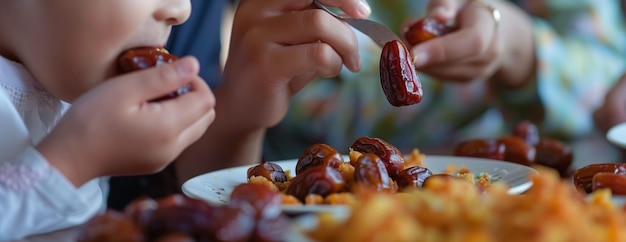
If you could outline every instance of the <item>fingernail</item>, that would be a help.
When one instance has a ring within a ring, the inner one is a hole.
[[[413,54],[413,62],[416,67],[418,67],[424,65],[428,60],[428,56],[426,53],[420,52],[418,52]]]
[[[193,68],[192,63],[190,60],[185,59],[181,59],[180,61],[175,62],[176,67],[178,71],[182,74],[189,74],[193,72]]]
[[[367,2],[365,1],[367,0],[358,0],[359,2],[359,7],[358,12],[364,17],[366,17],[370,15],[371,13],[371,8]]]

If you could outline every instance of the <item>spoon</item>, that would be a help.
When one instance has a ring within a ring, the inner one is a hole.
[[[353,18],[337,14],[333,12],[317,0],[314,0],[313,3],[316,7],[327,12],[336,18],[342,20],[369,37],[375,42],[382,47],[388,42],[395,40],[402,41],[396,34],[389,29],[383,25],[377,22],[367,19],[363,19]]]
[[[622,148],[626,148],[626,123],[623,123],[616,125],[610,129],[609,130],[606,135],[607,140],[617,146]]]

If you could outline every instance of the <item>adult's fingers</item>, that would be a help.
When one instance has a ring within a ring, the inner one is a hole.
[[[295,45],[312,43],[320,41],[326,43],[334,49],[342,58],[348,68],[353,71],[357,70],[360,65],[360,59],[356,36],[349,26],[333,17],[321,10],[315,9],[299,12],[295,12],[275,17],[263,22],[254,33],[252,39],[263,38],[271,38],[270,41],[276,43],[284,45]],[[271,31],[276,29],[280,29],[284,31]],[[268,32],[275,32],[271,35],[267,35]]]
[[[463,8],[459,22],[460,29],[449,34],[428,41],[414,47],[411,52],[415,59],[416,68],[424,66],[456,61],[477,56],[484,52],[494,43],[496,28],[490,12],[486,11],[483,6],[477,4],[468,4]],[[494,26],[492,27],[484,27],[486,26]]]
[[[368,3],[364,0],[320,0],[321,3],[327,6],[336,7],[340,9],[345,13],[350,16],[364,18],[369,16],[371,12],[371,9]],[[296,11],[303,10],[308,8],[312,8],[313,0],[257,0],[254,4],[261,4],[264,6],[258,6],[260,7],[284,11]],[[246,0],[251,3],[255,0]]]
[[[465,1],[463,0],[430,0],[427,6],[426,16],[429,17],[434,18],[445,21],[449,20],[454,18],[456,14],[463,5]]]
[[[487,77],[495,70],[495,66],[489,65],[488,66],[481,62],[473,61],[467,61],[469,62],[447,64],[428,66],[427,68],[419,69],[418,71],[429,75],[438,79],[446,81],[465,82],[483,79]]]

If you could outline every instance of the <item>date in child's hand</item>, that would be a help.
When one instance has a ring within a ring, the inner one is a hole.
[[[37,147],[43,156],[69,179],[73,184],[78,186],[91,179],[100,176],[142,174],[155,172],[163,168],[172,161],[188,146],[199,138],[213,120],[215,100],[213,94],[203,80],[198,76],[199,66],[194,58],[183,58],[176,62],[124,75],[108,80],[97,86],[76,100],[71,108],[57,126]],[[153,101],[184,85],[189,85],[189,92],[184,95],[158,102]]]

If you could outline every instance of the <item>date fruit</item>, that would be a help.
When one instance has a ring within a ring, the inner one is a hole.
[[[592,181],[592,190],[595,191],[599,189],[603,189],[606,188],[610,189],[613,195],[626,195],[626,175],[603,172],[594,175]]]
[[[606,188],[610,189],[613,195],[626,195],[626,175],[602,172],[594,175],[592,179],[592,190],[594,191],[600,189]]]
[[[179,59],[174,55],[170,54],[166,49],[158,47],[140,47],[136,48],[130,49],[121,54],[118,58],[118,66],[121,73],[126,73],[144,69],[157,66],[162,64],[171,63]],[[163,97],[158,98],[151,101],[161,101],[176,97],[188,92],[190,88],[188,84]]]
[[[500,137],[497,141],[500,143],[504,144],[505,148],[504,161],[512,162],[527,166],[531,166],[534,163],[536,155],[536,149],[532,146],[527,143],[522,139],[516,136],[506,136]]]
[[[248,207],[252,208],[252,216],[256,222],[249,241],[282,241],[284,235],[287,231],[289,227],[288,220],[282,213],[281,207],[282,205],[282,196],[278,193],[265,186],[252,183],[245,183],[239,185],[234,188],[230,196],[230,201],[228,206],[241,209],[243,211],[248,211]]]
[[[601,173],[610,173],[615,174],[626,175],[626,163],[601,163],[599,164],[593,164],[577,169],[574,173],[572,178],[574,183],[576,187],[583,190],[588,193],[593,192],[593,178],[596,174]]]
[[[536,146],[539,143],[540,137],[538,129],[536,125],[529,121],[522,121],[518,123],[517,123],[514,128],[512,134],[513,135],[518,137],[522,139],[527,143],[532,146]]]
[[[425,180],[434,174],[427,168],[418,166],[413,166],[403,170],[398,174],[396,178],[396,182],[400,188],[411,187],[418,187],[416,188],[422,187]]]
[[[536,146],[536,154],[535,163],[549,167],[554,169],[558,171],[561,177],[564,178],[569,176],[570,167],[573,161],[573,153],[571,148],[564,143],[558,140],[549,138],[541,138]]]
[[[291,195],[297,198],[301,201],[304,201],[306,196],[310,194],[317,194],[323,197],[329,194],[341,191],[345,187],[345,182],[341,173],[334,168],[326,166],[316,166],[310,168],[299,174],[292,179],[290,184],[285,191],[286,195]]]
[[[231,193],[230,197],[229,206],[234,207],[249,207],[253,209],[252,214],[257,219],[275,218],[281,214],[282,197],[278,193],[263,185],[251,183],[245,183],[236,186]]]
[[[413,46],[424,42],[431,39],[442,36],[451,32],[456,29],[452,24],[448,24],[436,19],[432,18],[425,18],[416,22],[410,26],[404,34],[404,36],[408,43]]]
[[[268,162],[264,162],[256,166],[250,167],[247,171],[247,178],[250,178],[254,176],[260,176],[264,177],[270,181],[275,182],[283,182],[287,181],[287,177],[283,169],[278,165],[274,163]]]
[[[415,104],[421,101],[423,92],[421,82],[412,60],[411,54],[403,43],[397,40],[393,40],[385,44],[383,48],[380,60],[380,76],[382,89],[389,103],[394,106],[405,106]]]
[[[400,171],[404,163],[404,159],[403,155],[398,148],[392,145],[384,140],[379,138],[362,137],[355,140],[355,141],[350,148],[355,151],[365,154],[366,153],[372,153],[378,156],[383,162],[391,178],[395,178],[395,177]],[[356,164],[352,164],[352,165],[356,167]]]
[[[144,242],[144,236],[141,227],[129,217],[122,213],[113,210],[109,210],[103,214],[97,215],[87,222],[80,230],[76,241],[81,242],[112,242],[117,241],[140,242]]]
[[[305,170],[311,167],[322,165],[331,167],[338,168],[343,161],[341,154],[334,148],[326,144],[315,144],[308,147],[303,153],[298,160],[295,168],[296,174],[299,174]]]
[[[206,228],[217,222],[210,220],[208,215],[213,213],[217,209],[205,202],[198,199],[190,198],[180,194],[176,194],[156,200],[158,204],[158,208],[151,211],[149,216],[143,216],[144,220],[137,221],[143,229],[148,240],[155,240],[170,233],[183,233],[188,234],[194,237],[201,237],[205,232]]]
[[[454,155],[457,156],[471,157],[484,158],[498,160],[504,160],[505,154],[505,145],[495,140],[485,139],[475,139],[471,140],[467,140],[457,144],[454,151]]]
[[[356,162],[355,172],[354,173],[356,182],[372,189],[376,191],[393,191],[392,186],[392,181],[389,175],[384,163],[377,155],[370,153],[366,153],[360,156]]]

